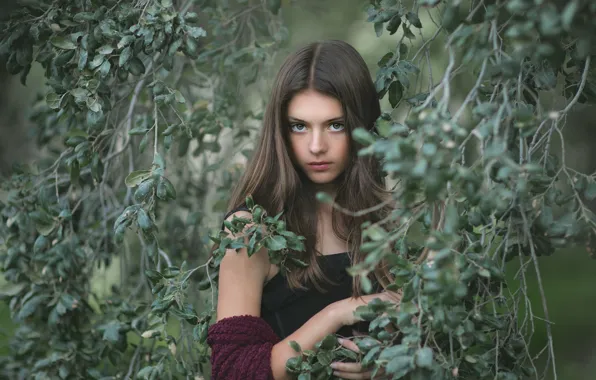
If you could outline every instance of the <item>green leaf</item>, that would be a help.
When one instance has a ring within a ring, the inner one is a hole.
[[[385,368],[388,373],[392,374],[403,373],[403,372],[413,368],[412,357],[410,356],[398,356],[389,361]],[[392,378],[400,378],[395,376]]]
[[[417,351],[415,357],[415,361],[417,366],[423,368],[431,368],[433,361],[433,352],[431,348],[427,347],[423,347]]]
[[[54,37],[50,38],[50,43],[56,47],[61,49],[68,50],[76,49],[77,46],[71,41],[68,39],[64,37],[60,36],[52,36]]]
[[[62,97],[57,94],[52,92],[46,95],[45,99],[48,106],[52,109],[58,109],[60,108],[61,98]]]
[[[477,363],[477,359],[470,355],[465,355],[464,359],[468,362],[473,364],[476,363]]]
[[[104,328],[102,339],[108,341],[112,343],[117,343],[119,340],[120,333],[119,332],[121,327],[119,322],[111,321],[113,322],[108,323]]]
[[[95,70],[97,68],[102,65],[105,60],[106,59],[104,55],[96,54],[93,60],[89,63],[89,67],[91,70]]]
[[[290,343],[289,343],[292,349],[297,352],[300,353],[302,350],[298,342],[294,341],[290,341]]]
[[[397,13],[391,19],[388,23],[386,29],[390,34],[391,35],[395,34],[397,30],[401,24],[402,20],[401,18],[401,14]]]
[[[165,190],[167,198],[172,199],[176,199],[177,195],[176,191],[173,185],[169,179],[165,177],[161,177],[161,182],[165,188]]]
[[[298,267],[302,268],[306,268],[310,265],[306,262],[295,257],[291,256],[290,255],[289,259],[292,263]],[[299,244],[293,244],[297,242],[293,240],[292,244],[289,244],[289,248],[300,251],[304,250],[304,246],[302,242],[297,243]]]
[[[144,135],[150,130],[144,127],[135,127],[137,128],[132,128],[132,129],[128,131],[128,134],[132,136],[137,135]]]
[[[11,297],[15,296],[21,292],[27,285],[24,283],[20,283],[16,284],[9,282],[5,284],[0,288],[0,298],[5,297]]]
[[[366,275],[362,275],[361,277],[360,275],[360,282],[362,289],[366,294],[370,294],[370,293],[372,290],[372,284],[370,280]]]
[[[99,112],[103,109],[102,108],[101,104],[96,97],[87,97],[86,100],[86,104],[90,111],[91,110],[93,112]]]
[[[324,350],[330,350],[334,348],[338,343],[337,337],[333,334],[328,334],[321,342],[320,348]]]
[[[81,104],[85,103],[90,94],[90,92],[86,89],[78,87],[79,88],[72,89],[70,92],[73,97],[74,97],[76,102]],[[83,137],[88,138],[88,134],[87,136],[81,136]],[[69,137],[74,135],[69,135]]]
[[[188,35],[195,39],[197,39],[201,37],[205,37],[207,34],[205,30],[203,28],[199,27],[188,26],[186,29]]]
[[[151,378],[150,377],[153,371],[154,371],[154,367],[152,366],[146,366],[139,371],[136,376],[137,379],[143,379],[147,380]]]
[[[394,108],[396,107],[403,96],[403,89],[402,84],[398,81],[393,81],[389,87],[388,93],[389,95],[389,101],[392,107]]]
[[[274,251],[278,251],[287,248],[286,239],[282,236],[276,235],[278,236],[272,236],[268,237],[265,241],[265,246],[269,249]]]
[[[34,244],[33,251],[36,254],[45,250],[49,245],[49,240],[45,235],[41,234],[40,234],[36,240]]]
[[[480,268],[478,271],[478,275],[485,278],[490,278],[491,276],[490,271],[485,268]]]
[[[402,344],[394,346],[388,347],[384,349],[383,350],[379,356],[379,360],[388,360],[394,357],[403,356],[403,355],[407,355],[409,351],[408,347]]]
[[[133,187],[137,186],[142,182],[151,176],[151,174],[152,174],[150,170],[139,170],[131,172],[127,177],[126,176],[125,183],[127,187]]]
[[[175,90],[174,93],[176,102],[181,103],[181,104],[186,102],[186,100],[182,94],[179,90]]]
[[[367,130],[363,128],[360,127],[353,130],[352,133],[353,138],[359,143],[363,145],[367,146],[374,143],[375,139],[373,135]]]
[[[383,22],[376,22],[375,24],[374,22],[374,26],[375,32],[377,37],[380,37],[383,33]]]
[[[275,15],[277,15],[281,6],[281,0],[266,0],[266,5],[268,10]]]
[[[137,76],[144,74],[146,69],[145,66],[141,60],[137,57],[134,57],[130,60],[129,65],[129,72],[134,75]]]
[[[549,36],[557,36],[561,31],[561,27],[560,23],[561,19],[558,11],[553,4],[548,4],[540,11],[540,19],[539,28],[542,35]]]
[[[421,22],[417,14],[412,12],[408,12],[406,15],[406,18],[410,24],[411,24],[415,27],[420,29],[422,26]]]
[[[84,69],[87,64],[88,56],[88,52],[85,50],[81,50],[79,57],[78,64],[78,70],[80,71],[84,70]]]
[[[119,49],[121,49],[132,44],[135,40],[135,37],[132,35],[126,35],[121,38],[122,39],[118,42],[117,47]]]
[[[109,61],[107,60],[103,62],[99,69],[100,75],[103,79],[104,78],[109,74],[111,67],[111,65]],[[96,112],[99,110],[93,109],[94,112]]]
[[[596,197],[596,182],[589,182],[585,190],[584,196],[585,196],[587,200],[594,200]]]
[[[384,66],[394,57],[394,53],[392,52],[388,52],[378,61],[377,65],[380,67]]]
[[[104,45],[97,49],[97,53],[104,55],[108,55],[112,53],[114,50],[114,48],[110,45]]]
[[[138,225],[142,230],[147,232],[152,230],[154,226],[153,222],[149,216],[144,209],[140,208],[137,212],[137,223]]]
[[[404,33],[405,38],[411,39],[415,39],[415,36],[407,25],[408,24],[403,23],[402,25],[402,29]]]
[[[79,12],[81,13],[77,13],[73,18],[74,21],[80,23],[92,21],[97,20],[92,12]]]
[[[457,208],[454,204],[449,204],[446,209],[445,215],[445,219],[444,230],[447,234],[452,234],[456,233],[459,227],[459,214]]]
[[[331,204],[335,201],[334,200],[332,196],[326,192],[317,192],[316,195],[316,199],[322,203]]]
[[[318,362],[322,365],[326,367],[330,365],[332,363],[334,356],[332,352],[322,352],[318,354],[317,353],[317,358]]]
[[[37,231],[41,234],[45,236],[47,236],[52,233],[54,229],[56,226],[56,224],[52,222],[47,223],[41,222],[37,222],[35,226]]]
[[[29,299],[22,307],[18,313],[16,317],[16,321],[22,321],[27,318],[34,314],[40,305],[47,299],[48,295],[38,295]]]
[[[161,5],[165,8],[167,8],[172,7],[173,3],[172,0],[161,0]]]
[[[132,55],[132,50],[130,46],[129,46],[122,50],[121,54],[120,52],[119,62],[119,66],[121,67],[125,65],[128,62]]]
[[[91,126],[95,126],[99,124],[103,119],[104,121],[104,115],[102,110],[101,110],[97,112],[90,110],[89,109],[86,116],[86,120],[87,124]]]
[[[577,12],[579,7],[578,0],[570,0],[572,1],[568,1],[562,13],[561,18],[562,24],[565,29],[566,30],[570,30],[575,16]]]

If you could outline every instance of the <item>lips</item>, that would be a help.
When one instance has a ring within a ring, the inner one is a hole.
[[[313,163],[309,163],[310,168],[311,168],[316,171],[324,171],[328,169],[330,164],[332,164],[329,162],[315,162]]]

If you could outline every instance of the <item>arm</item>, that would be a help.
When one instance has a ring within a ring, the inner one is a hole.
[[[336,310],[337,304],[332,304],[327,307],[312,317],[303,325],[292,334],[273,346],[271,358],[271,365],[273,374],[275,380],[288,380],[293,378],[286,372],[285,367],[286,363],[290,358],[299,355],[289,345],[289,341],[295,341],[300,344],[302,349],[314,349],[315,344],[323,339],[326,335],[334,333],[341,328],[342,324],[338,317]]]
[[[272,372],[275,380],[288,380],[293,378],[286,373],[285,364],[289,358],[299,355],[289,345],[290,340],[298,342],[303,350],[308,349],[314,349],[315,344],[323,339],[326,335],[336,333],[342,326],[352,325],[360,320],[353,314],[357,307],[364,305],[376,298],[386,301],[396,302],[397,299],[393,293],[389,292],[366,295],[358,298],[353,297],[334,302],[312,317],[308,321],[292,334],[285,339],[273,346],[271,360]],[[338,369],[347,369],[347,372],[364,373],[359,363],[343,365]]]
[[[269,259],[267,250],[263,248],[249,258],[246,249],[242,248],[237,254],[232,248],[226,253],[220,265],[219,278],[219,289],[217,311],[217,321],[230,317],[245,315],[260,317],[260,309],[263,286],[271,265]],[[290,375],[286,373],[285,366],[288,359],[298,355],[289,345],[290,341],[295,340],[305,349],[312,349],[316,343],[330,333],[334,333],[342,326],[336,317],[335,309],[330,305],[307,321],[302,327],[282,341],[272,346],[271,352],[267,352],[267,355],[271,355],[269,363],[275,380],[282,380],[291,379]],[[228,217],[229,221],[235,215],[239,217],[251,218],[251,213],[244,211],[239,211]],[[239,373],[237,378],[246,378],[244,372],[244,377]],[[240,366],[237,362],[236,367],[240,370]],[[250,348],[254,352],[257,347]],[[214,354],[219,355],[223,352]]]
[[[220,264],[219,277],[219,287],[217,311],[217,321],[227,317],[242,315],[260,316],[260,308],[263,286],[270,267],[267,250],[263,248],[249,257],[246,248],[242,248],[237,252],[233,249],[228,249]],[[226,218],[230,221],[235,216],[251,219],[252,217],[250,213],[246,211],[239,211]],[[245,229],[249,228],[251,224],[248,224]],[[248,237],[244,240],[248,243]],[[230,232],[226,227],[226,232]]]
[[[212,350],[210,361],[212,366],[211,375],[212,380],[271,380],[271,373],[270,356],[272,346],[280,340],[265,321],[260,318],[260,308],[263,285],[270,266],[267,250],[261,249],[249,258],[245,247],[236,252],[233,248],[227,250],[220,264],[219,275],[219,286],[217,308],[217,322],[209,327],[207,342]],[[251,213],[244,211],[238,211],[228,217],[229,221],[235,216],[251,218]]]

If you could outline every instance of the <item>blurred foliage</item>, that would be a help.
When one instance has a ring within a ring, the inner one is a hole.
[[[34,61],[43,66],[49,90],[32,109],[37,145],[46,152],[36,165],[16,167],[2,186],[9,196],[0,206],[0,264],[8,285],[1,290],[17,327],[8,355],[0,364],[0,374],[10,378],[190,378],[208,373],[206,331],[213,315],[217,268],[226,249],[268,247],[272,261],[282,265],[306,265],[285,254],[288,247],[300,250],[302,238],[285,229],[282,215],[271,216],[248,199],[255,224],[248,243],[219,233],[209,236],[208,211],[223,212],[229,191],[242,169],[231,160],[249,156],[261,115],[236,101],[266,70],[289,35],[280,20],[280,1],[77,0],[26,2],[1,27],[0,52],[6,59],[8,71],[25,81]],[[400,309],[376,301],[356,312],[370,323],[369,336],[355,339],[363,354],[356,358],[329,336],[310,351],[292,345],[301,355],[289,361],[286,368],[300,379],[331,379],[330,361],[360,359],[376,371],[382,368],[396,379],[517,379],[528,375],[538,379],[556,373],[552,332],[546,323],[547,343],[537,356],[528,348],[535,330],[533,306],[529,303],[526,274],[536,276],[543,317],[550,322],[537,257],[577,243],[592,251],[596,238],[596,217],[584,204],[596,197],[596,177],[568,168],[562,129],[574,104],[595,100],[596,74],[590,62],[596,53],[596,4],[588,1],[457,1],[421,0],[403,4],[395,0],[372,1],[365,12],[377,36],[389,33],[397,41],[392,52],[378,52],[377,90],[389,103],[373,134],[357,128],[352,137],[365,147],[358,154],[378,156],[394,186],[396,209],[388,221],[363,225],[367,259],[350,270],[369,290],[368,273],[385,259],[396,279],[389,289],[404,291]],[[92,274],[116,258],[124,258],[124,278],[105,299],[96,296],[89,285]],[[539,91],[556,89],[559,80],[568,103],[560,110],[545,110],[538,101]],[[460,105],[453,104],[451,83],[461,74],[474,74],[474,84]],[[438,44],[447,51],[448,63],[438,79],[429,61]],[[190,284],[209,292],[202,310],[190,301],[197,296]],[[237,232],[252,220],[237,218],[226,225]],[[505,275],[512,259],[519,261],[516,276]],[[561,154],[552,152],[553,137],[561,139]],[[211,242],[221,243],[218,251],[206,260]],[[171,321],[180,321],[174,334]],[[432,30],[430,39],[421,30]]]

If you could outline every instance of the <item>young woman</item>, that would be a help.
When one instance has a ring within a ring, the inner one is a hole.
[[[277,266],[270,263],[267,251],[263,249],[249,258],[244,248],[238,252],[229,249],[220,264],[217,321],[209,330],[208,341],[212,348],[213,380],[260,379],[291,379],[285,368],[287,360],[297,354],[289,345],[290,340],[298,342],[303,349],[314,349],[314,344],[333,332],[346,337],[353,335],[351,326],[358,322],[354,315],[355,309],[375,298],[396,301],[395,295],[387,292],[364,295],[359,285],[346,271],[348,267],[363,260],[364,256],[359,250],[361,239],[360,227],[364,221],[379,221],[391,211],[388,205],[361,216],[349,216],[317,201],[315,195],[319,191],[328,193],[340,207],[354,211],[372,208],[390,199],[379,162],[373,157],[356,155],[360,147],[351,137],[352,130],[360,126],[372,131],[381,112],[377,94],[365,62],[353,47],[343,41],[326,41],[313,43],[300,49],[288,57],[278,73],[265,114],[262,132],[253,157],[231,198],[226,218],[230,220],[235,216],[252,218],[244,203],[248,194],[271,215],[282,212],[287,229],[306,238],[304,252],[288,252],[309,263],[306,269],[294,269],[283,278]],[[369,379],[372,375],[358,363],[338,363],[331,363],[337,377],[347,379]],[[387,278],[379,267],[374,280],[377,291],[387,284]],[[347,349],[358,350],[352,340],[339,340]]]

